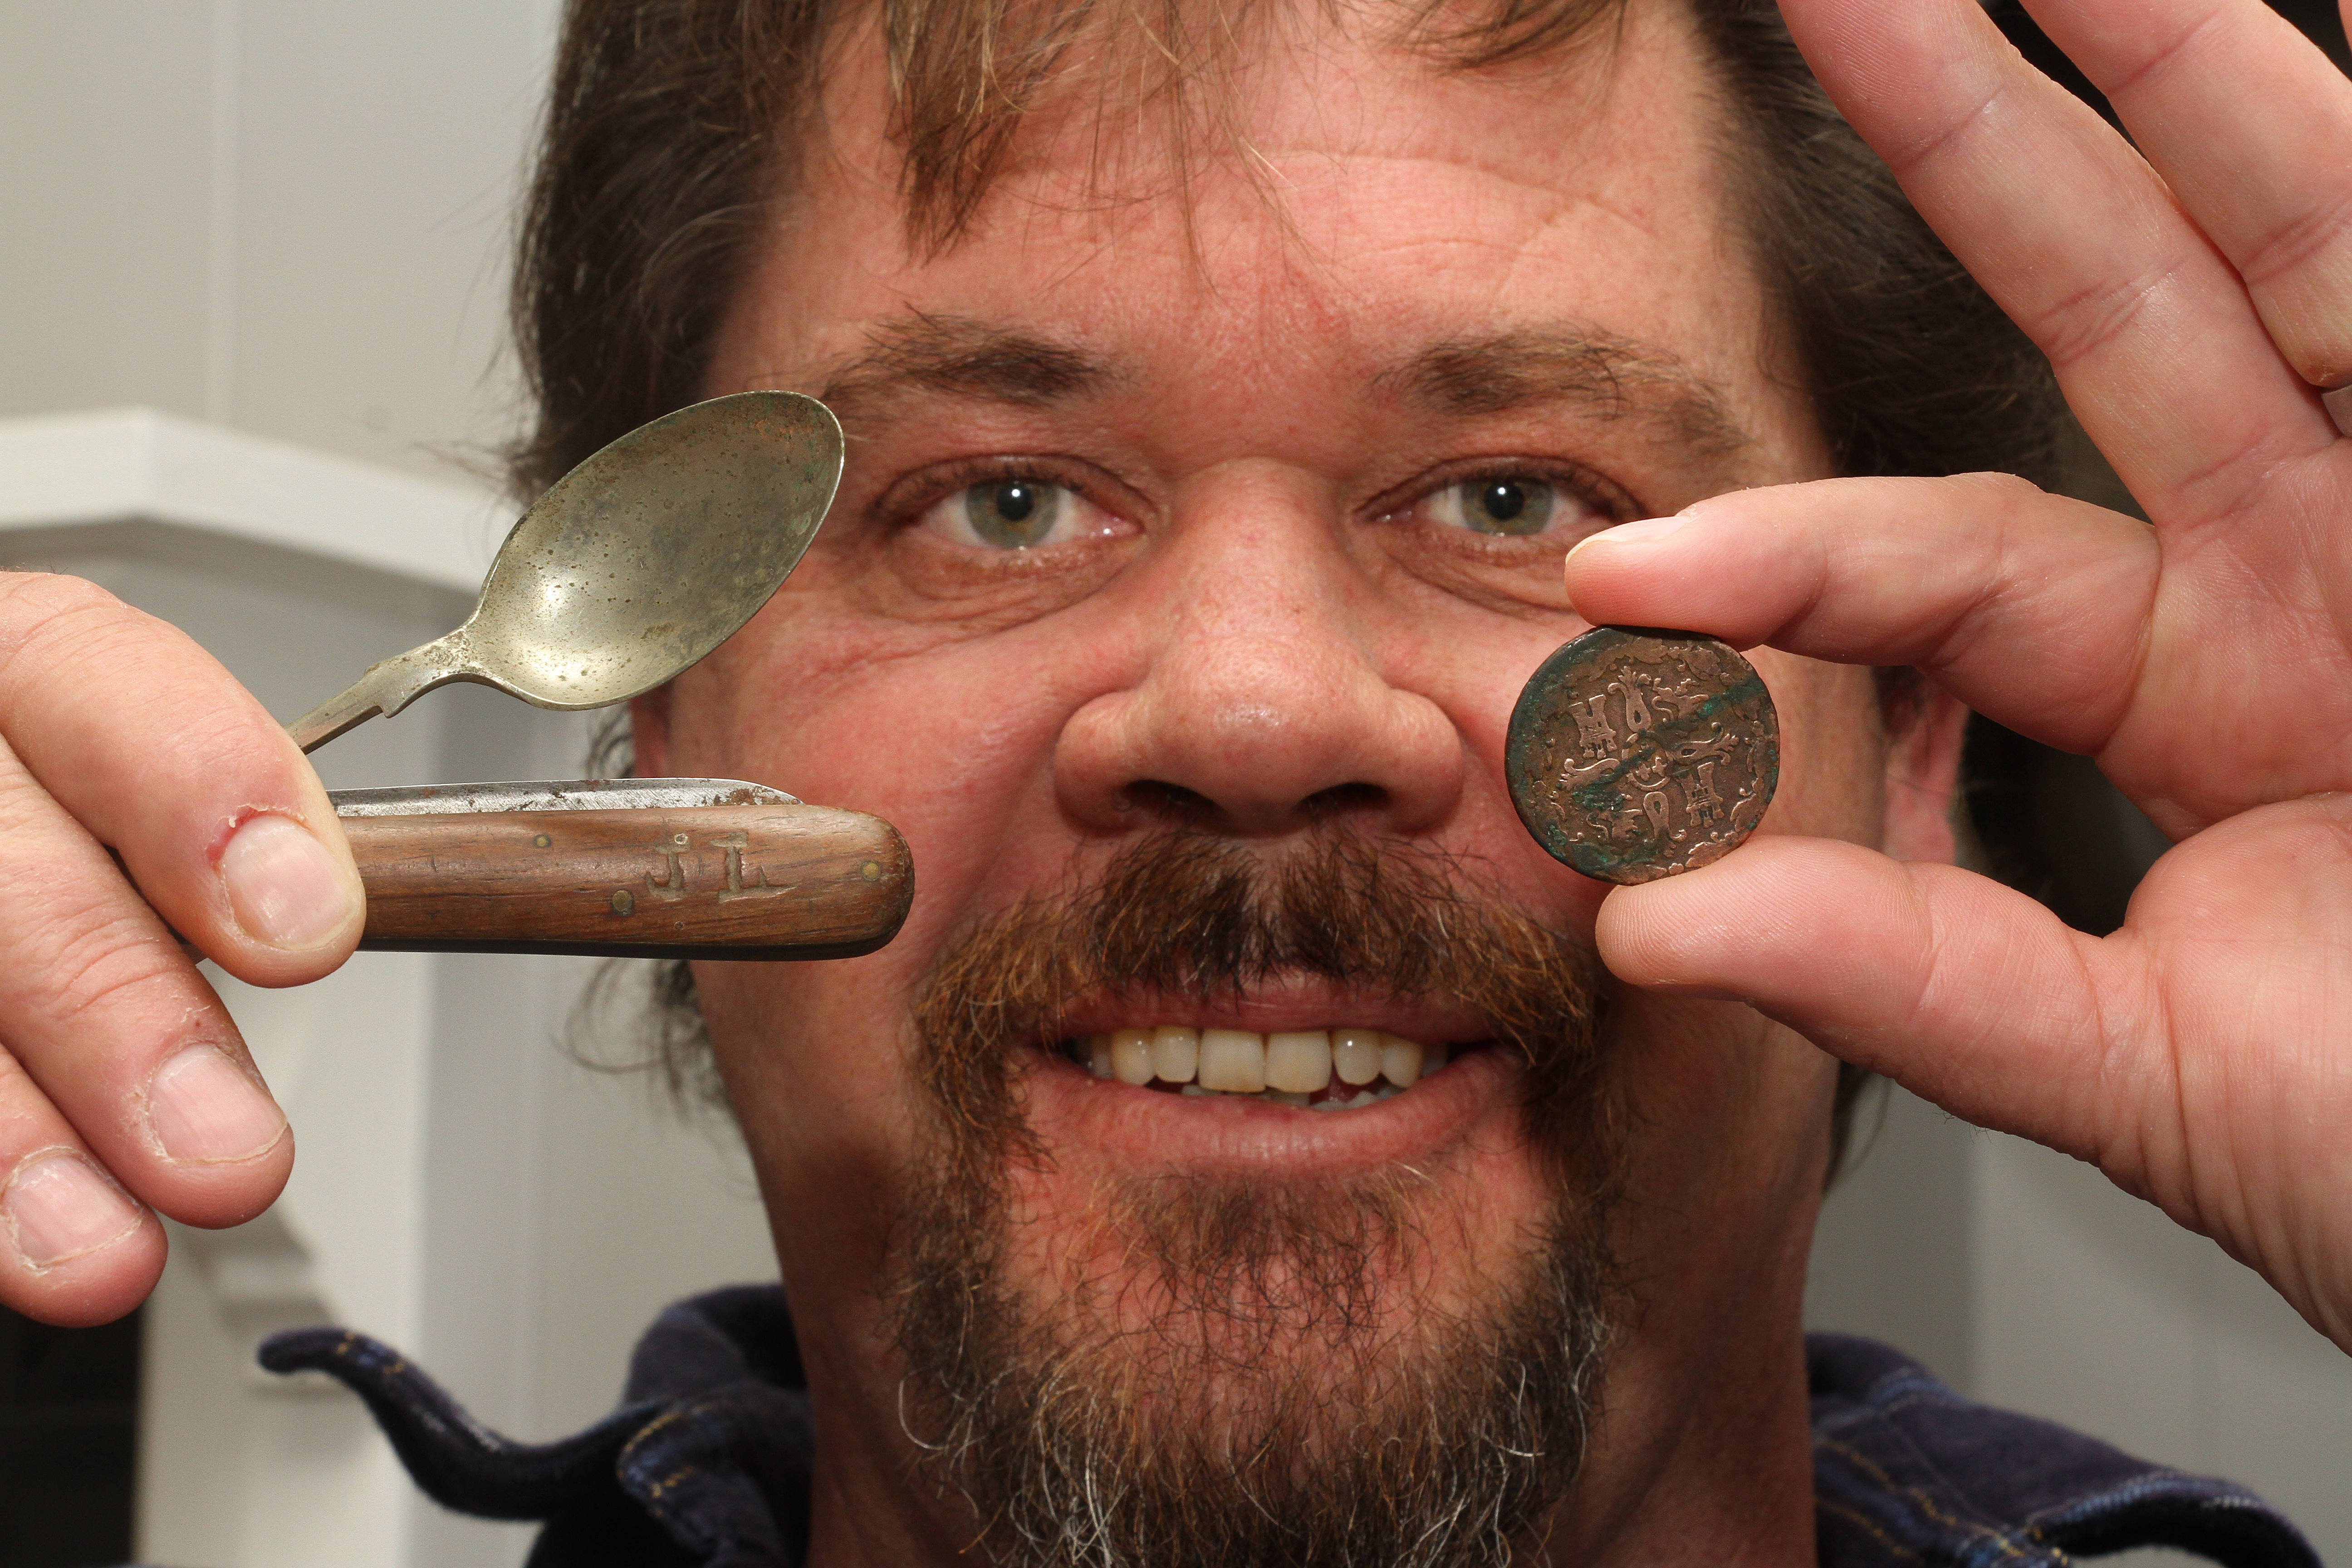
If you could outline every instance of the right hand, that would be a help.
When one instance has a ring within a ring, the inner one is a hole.
[[[69,575],[0,573],[0,1302],[42,1322],[79,1326],[111,1321],[139,1305],[154,1285],[167,1250],[157,1213],[205,1228],[239,1224],[264,1210],[282,1190],[293,1163],[293,1137],[219,997],[195,967],[199,955],[257,986],[302,984],[332,972],[354,949],[364,921],[364,890],[325,792],[305,758],[260,704],[184,633]]]
[[[1770,836],[1691,874],[1611,892],[1596,927],[1601,956],[1628,983],[1738,998],[1962,1118],[2078,1156],[2263,1274],[2313,1326],[2352,1352],[2352,432],[2338,433],[2314,389],[2352,372],[2352,83],[2260,0],[2033,0],[2035,18],[2113,102],[2137,147],[2018,57],[1972,0],[1781,0],[1784,16],[1826,88],[1960,258],[2051,359],[2072,408],[2148,515],[2148,523],[1999,477],[1840,479],[1728,494],[1687,508],[1678,524],[1598,533],[1570,555],[1570,594],[1592,621],[1677,626],[1854,665],[1915,665],[1958,701],[2029,737],[2088,757],[2176,843],[2137,887],[2121,930],[2101,938],[2073,931],[2022,894],[1952,867],[1898,862],[1847,844]]]

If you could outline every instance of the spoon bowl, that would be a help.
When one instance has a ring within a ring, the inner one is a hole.
[[[532,505],[503,542],[469,619],[447,636],[371,667],[352,687],[288,727],[306,752],[377,714],[394,715],[423,692],[457,680],[486,684],[543,708],[573,711],[614,705],[665,683],[706,657],[766,604],[801,558],[828,510],[840,477],[844,446],[838,424],[821,402],[793,393],[750,392],[695,404],[623,436],[576,466]]]

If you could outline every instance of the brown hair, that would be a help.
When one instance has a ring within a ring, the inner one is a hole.
[[[1025,115],[1065,82],[1073,50],[1094,44],[1117,77],[1097,92],[1183,132],[1215,113],[1215,82],[1258,8],[1252,0],[571,0],[513,277],[520,360],[536,400],[537,423],[509,454],[515,488],[531,495],[612,438],[698,396],[718,327],[762,224],[790,205],[792,132],[814,96],[828,37],[842,22],[877,16],[888,49],[909,233],[934,247],[952,241],[987,190]],[[1914,212],[1887,169],[1842,120],[1792,45],[1772,0],[1684,0],[1714,61],[1725,111],[1722,137],[1753,254],[1837,472],[1936,475],[1997,468],[2051,483],[2059,404],[2047,364]],[[1395,39],[1453,69],[1476,70],[1561,49],[1621,14],[1624,0],[1386,0]],[[709,1081],[672,1024],[665,1054],[673,1080]],[[1836,1101],[1840,1148],[1866,1075],[1844,1068]],[[681,970],[659,983],[674,1011],[692,999]],[[1881,680],[1892,715],[1907,689],[1899,678]]]

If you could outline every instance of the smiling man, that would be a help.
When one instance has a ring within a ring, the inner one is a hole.
[[[1397,17],[1255,16],[1219,89],[1232,142],[1202,132],[1181,188],[1149,118],[1090,163],[1104,109],[1090,90],[1049,86],[951,236],[911,229],[884,46],[849,22],[799,142],[782,220],[756,243],[698,390],[816,390],[841,413],[854,453],[829,530],[763,623],[635,714],[644,769],[765,778],[898,823],[921,866],[922,902],[898,942],[871,962],[799,970],[706,969],[698,996],[764,1183],[819,1422],[814,1551],[902,1561],[964,1545],[1118,1563],[1491,1561],[1545,1534],[1625,1550],[1801,1554],[1812,1527],[1798,1304],[1810,1216],[1823,1177],[1833,1063],[1740,1006],[1601,994],[1586,933],[1601,889],[1561,874],[1518,827],[1499,778],[1500,730],[1518,678],[1578,626],[1559,582],[1566,548],[1599,529],[1738,488],[1832,471],[1747,245],[1717,76],[1693,18],[1664,5],[1595,16],[1524,65],[1452,73],[1381,35]],[[1890,752],[1867,672],[1781,659],[1773,674],[1794,743],[1775,827],[1943,855],[1951,725],[1915,725]],[[1127,67],[1119,36],[1075,40],[1066,70],[1082,83]],[[918,1501],[944,1480],[969,1510]]]
[[[752,778],[896,823],[922,878],[905,932],[877,955],[810,966],[702,965],[665,991],[701,1024],[771,1211],[784,1286],[680,1307],[646,1341],[627,1410],[563,1447],[525,1451],[479,1434],[399,1359],[341,1334],[281,1341],[274,1362],[332,1369],[373,1400],[422,1480],[455,1507],[551,1521],[535,1562],[1249,1563],[1966,1562],[2169,1542],[2252,1565],[2311,1561],[2294,1531],[2251,1498],[1951,1397],[1889,1352],[1801,1336],[1803,1263],[1854,1073],[1812,1044],[2092,1160],[2257,1266],[2344,1343],[2347,1189],[2334,1012],[2346,881],[2337,759],[2284,710],[2345,703],[2333,556],[2299,546],[2345,512],[2347,456],[2311,384],[2352,374],[2350,188],[2310,156],[2352,132],[2352,92],[2258,5],[2051,3],[2050,28],[2134,115],[2174,188],[2008,51],[1970,2],[1790,6],[1814,64],[1991,294],[1964,273],[1822,96],[1774,10],[1738,0],[1452,7],[931,5],[576,5],[567,29],[519,294],[543,418],[519,467],[527,488],[679,402],[761,386],[817,392],[841,415],[850,456],[832,520],[793,580],[741,635],[632,714],[640,771]],[[9,919],[5,1299],[58,1321],[125,1310],[161,1262],[154,1207],[197,1224],[241,1219],[277,1191],[291,1146],[216,1002],[102,856],[111,845],[157,910],[236,973],[282,984],[323,973],[356,938],[355,880],[314,780],[252,702],[185,644],[81,586],[19,578],[5,605],[14,837],[82,859],[107,899]],[[1762,838],[1704,872],[1612,894],[1546,859],[1516,822],[1501,777],[1504,721],[1526,673],[1587,621],[1697,626],[1753,646],[1783,717],[1784,777]],[[1958,697],[2101,760],[2184,839],[2111,946],[1948,868]],[[2030,331],[2164,531],[1998,479],[1870,479],[2043,464],[2048,372],[1993,300]],[[156,760],[134,714],[88,714],[42,672],[105,659],[213,738]],[[2215,626],[2268,662],[2274,699],[2232,721],[2233,773],[2174,700],[2222,661]],[[2270,83],[2262,111],[2221,114],[2210,81]],[[2218,390],[2184,392],[2183,343]]]

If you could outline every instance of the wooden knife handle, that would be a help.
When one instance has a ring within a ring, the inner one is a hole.
[[[746,960],[854,957],[878,949],[898,931],[912,900],[912,864],[904,840],[887,822],[856,812],[799,805],[744,805],[676,808],[352,816],[341,819],[367,889],[364,950],[557,953]]]

